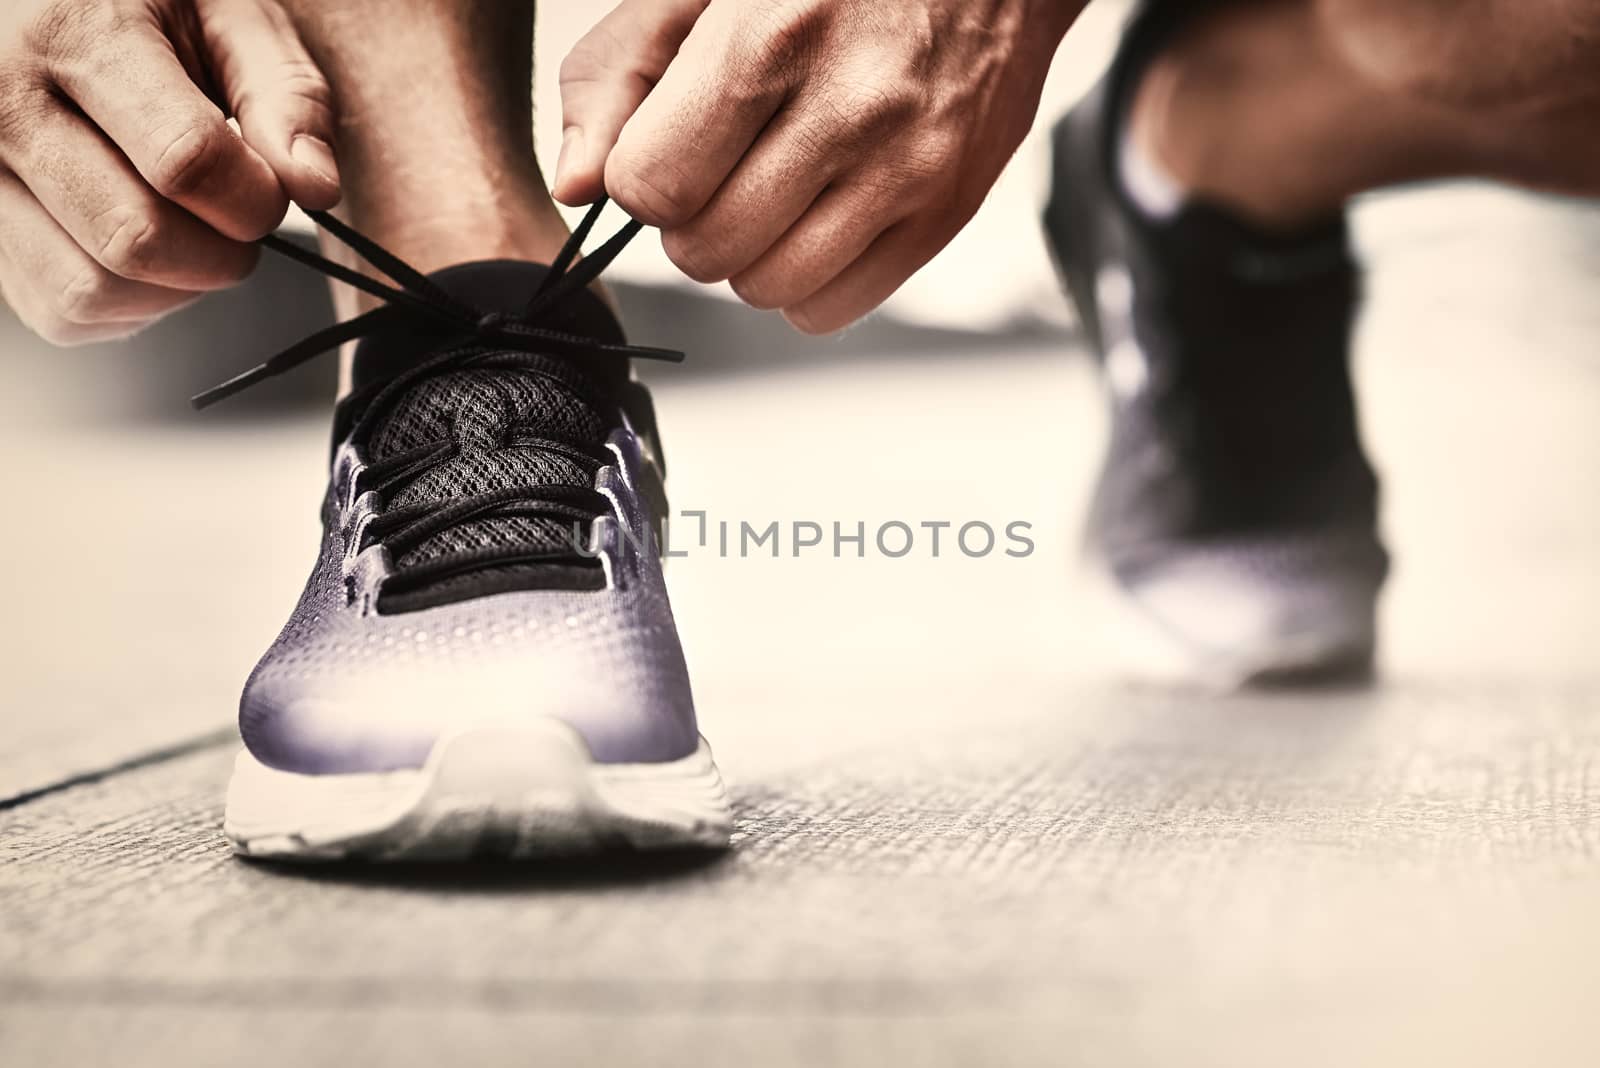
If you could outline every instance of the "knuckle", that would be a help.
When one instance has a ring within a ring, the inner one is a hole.
[[[785,320],[798,331],[809,336],[822,336],[833,333],[842,328],[842,324],[836,324],[816,309],[806,304],[801,304],[794,307],[786,308],[783,313]]]
[[[966,143],[965,139],[959,132],[941,127],[919,133],[917,140],[917,148],[913,155],[921,173],[930,174],[948,173],[952,167],[962,157]]]
[[[296,124],[297,131],[313,133],[331,142],[333,130],[333,99],[330,87],[320,72],[308,62],[290,59],[280,67],[274,78],[264,85],[253,84],[240,89],[234,102],[235,111],[242,117],[255,112],[275,113]]]
[[[640,56],[641,41],[631,34],[625,39],[618,34],[607,18],[596,25],[573,45],[564,57],[558,68],[558,82],[562,87],[606,80],[619,74],[619,61],[627,58],[646,59],[649,67],[663,69],[672,58],[672,54]]]
[[[660,227],[680,226],[691,218],[694,208],[679,178],[661,168],[631,157],[614,155],[607,168],[606,182],[608,191],[619,206],[640,221]]]
[[[9,57],[0,57],[0,143],[15,153],[25,153],[33,142],[51,105],[50,97],[40,84],[24,74],[21,65],[13,66]]]
[[[330,143],[333,139],[334,118],[330,91],[325,83],[308,81],[286,83],[274,83],[268,100],[258,87],[241,90],[234,106],[242,120],[253,113],[265,113],[292,124],[293,132],[313,134]]]
[[[28,52],[46,59],[73,57],[82,53],[91,21],[103,14],[96,5],[75,4],[58,0],[43,6],[25,26],[22,38]]]
[[[93,324],[102,318],[109,293],[111,276],[99,268],[87,267],[80,271],[63,286],[56,295],[47,318],[58,319],[68,327]]]
[[[244,253],[237,260],[231,272],[225,272],[225,280],[230,284],[239,284],[250,278],[255,271],[262,256],[262,246],[252,243],[245,246]]]
[[[107,269],[122,277],[140,279],[148,278],[154,273],[160,254],[163,235],[162,228],[154,215],[140,208],[118,207],[105,212],[95,222],[102,236],[94,252],[96,260]]]
[[[914,142],[903,146],[894,160],[883,162],[883,186],[938,200],[948,193],[947,187],[952,176],[960,172],[959,161],[960,152],[956,141],[952,136],[940,133],[929,133],[917,137]]]
[[[881,202],[891,201],[907,212],[936,214],[945,210],[951,194],[947,187],[927,174],[895,168],[880,175],[874,181],[864,182],[864,196],[869,196]]]
[[[227,288],[243,283],[253,274],[260,257],[260,246],[248,243],[244,248],[243,254],[218,267],[212,277],[212,282],[216,288]]]
[[[730,286],[737,297],[743,302],[753,308],[760,310],[775,310],[789,303],[788,295],[767,276],[750,273],[735,278],[730,281]]]
[[[872,134],[886,134],[906,126],[920,110],[921,104],[919,97],[904,86],[873,82],[853,87],[845,93],[848,101],[845,112],[852,126]]]
[[[886,161],[871,175],[863,177],[861,194],[868,202],[883,206],[894,205],[903,211],[926,212],[938,215],[957,210],[964,201],[962,192],[953,177],[959,173],[959,168],[947,160],[919,150],[908,150],[892,163]]]
[[[760,76],[752,80],[759,82],[774,75],[787,79],[795,79],[810,66],[821,51],[828,31],[828,16],[823,5],[788,3],[762,5],[747,15],[738,35],[749,55],[751,65]]]
[[[603,66],[595,55],[594,47],[587,36],[577,44],[562,60],[558,69],[558,83],[564,87],[587,83],[596,79]]]
[[[190,195],[201,189],[218,170],[229,147],[230,131],[220,115],[199,117],[185,122],[177,133],[168,139],[153,164],[149,179],[153,188],[164,197],[171,199]]]
[[[787,93],[789,83],[798,80],[796,76],[772,74],[762,64],[744,61],[727,64],[713,85],[719,113],[732,118],[744,115],[769,114]]]
[[[307,109],[331,116],[333,103],[331,88],[319,69],[307,60],[294,59],[284,63],[278,73],[276,84],[280,92]]]
[[[71,0],[57,0],[42,9],[26,27],[22,38],[26,53],[33,57],[52,78],[65,85],[83,84],[101,76],[108,67],[124,58],[130,33],[149,26],[148,17],[141,18],[135,7],[125,5],[76,3]]]
[[[707,284],[723,281],[728,275],[726,257],[722,255],[698,231],[676,230],[662,233],[662,247],[669,259],[681,272],[694,281]]]
[[[60,347],[66,347],[77,343],[81,336],[81,328],[54,314],[41,314],[32,316],[25,322],[33,332],[49,344]]]
[[[794,139],[811,159],[827,159],[840,153],[860,157],[883,154],[885,146],[911,140],[908,134],[917,121],[921,106],[919,98],[907,88],[873,79],[836,79],[824,82],[801,95],[797,107],[798,120],[794,126]]]

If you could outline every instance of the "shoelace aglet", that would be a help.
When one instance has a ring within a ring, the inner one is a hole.
[[[213,387],[191,397],[190,404],[196,410],[202,410],[249,388],[258,382],[273,376],[275,372],[269,364],[261,364]]]
[[[386,305],[320,331],[268,360],[219,385],[192,398],[191,403],[197,409],[201,409],[240,392],[261,381],[284,373],[317,356],[364,334],[395,317],[399,311],[392,305]]]
[[[683,363],[686,359],[686,353],[680,350],[643,346],[630,345],[621,350],[622,354],[637,358],[650,359],[671,363]]]

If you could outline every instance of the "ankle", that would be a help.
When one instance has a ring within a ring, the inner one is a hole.
[[[1394,96],[1357,72],[1319,24],[1314,4],[1290,3],[1226,5],[1186,26],[1146,67],[1127,107],[1125,139],[1131,150],[1144,156],[1188,197],[1217,203],[1264,229],[1291,233],[1341,210],[1351,196],[1374,188],[1459,172],[1470,166],[1457,120],[1437,107]]]
[[[307,46],[332,87],[339,124],[336,147],[344,191],[341,217],[418,269],[430,272],[463,262],[500,258],[549,262],[566,238],[568,231],[551,198],[534,154],[532,106],[534,5],[452,0],[285,0]]]
[[[529,146],[526,156],[507,152],[495,160],[464,151],[447,152],[423,168],[398,165],[386,145],[345,138],[339,146],[341,171],[346,175],[345,198],[338,212],[346,222],[425,274],[467,262],[501,259],[551,263],[570,234],[567,226],[548,195]],[[345,287],[334,287],[339,313],[354,314],[374,306],[369,298]],[[345,263],[343,248],[329,246],[324,253]],[[348,263],[365,271],[365,264]]]
[[[418,269],[428,273],[471,261],[503,259],[550,263],[571,233],[551,203],[495,203],[452,192],[450,204],[417,200],[408,205],[396,202],[388,193],[368,204],[353,196],[345,213],[352,225]]]
[[[1327,166],[1328,145],[1342,142],[1346,153],[1361,151],[1364,138],[1351,96],[1360,88],[1339,66],[1328,61],[1311,5],[1298,2],[1223,5],[1187,22],[1145,68],[1126,108],[1126,143],[1190,197],[1219,204],[1262,228],[1290,231],[1339,210],[1348,195],[1338,168]]]

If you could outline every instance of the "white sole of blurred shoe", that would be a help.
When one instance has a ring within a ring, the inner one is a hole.
[[[1360,684],[1373,678],[1375,636],[1369,624],[1355,617],[1333,619],[1316,628],[1259,633],[1243,639],[1236,634],[1231,642],[1203,641],[1217,635],[1187,634],[1163,621],[1155,611],[1115,582],[1102,563],[1085,561],[1079,580],[1096,626],[1099,661],[1129,685],[1221,696],[1253,689],[1317,687]]]

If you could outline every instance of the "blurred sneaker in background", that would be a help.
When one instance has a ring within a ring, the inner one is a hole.
[[[1353,679],[1371,675],[1376,641],[1376,605],[1389,563],[1378,533],[1378,482],[1361,446],[1348,363],[1361,283],[1342,213],[1293,234],[1266,234],[1218,205],[1189,198],[1124,139],[1124,120],[1143,70],[1189,13],[1183,4],[1154,3],[1137,13],[1103,82],[1058,125],[1053,135],[1053,186],[1044,221],[1048,242],[1086,333],[1100,357],[1111,408],[1111,437],[1089,520],[1088,549],[1114,592],[1111,632],[1122,666],[1138,677],[1223,690],[1249,684]]]

